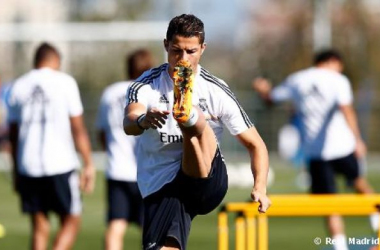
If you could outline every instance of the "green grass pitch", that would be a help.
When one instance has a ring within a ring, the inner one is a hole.
[[[310,218],[299,217],[301,218],[288,217],[284,218],[269,218],[269,246],[270,250],[285,249],[299,250],[312,249],[333,249],[323,243],[317,247],[312,241],[317,237],[324,239],[328,236],[325,229],[324,219],[319,217]],[[0,223],[6,228],[6,235],[0,239],[0,250],[29,249],[30,223],[27,216],[21,214],[18,197],[12,191],[7,173],[0,173]],[[105,220],[104,177],[102,172],[98,172],[96,189],[94,194],[90,196],[84,196],[84,209],[81,230],[74,248],[78,250],[87,249],[103,249],[103,234],[105,230]],[[208,250],[217,249],[217,210],[208,215],[195,217],[188,244],[188,249],[201,250]],[[276,159],[271,161],[275,175],[274,184],[267,190],[271,194],[305,193],[295,186],[295,178],[298,171]],[[351,217],[345,219],[348,237],[371,237],[372,235],[367,217]],[[141,233],[138,228],[132,225],[127,232],[125,239],[125,249],[141,249],[140,242]],[[230,188],[225,201],[244,201],[249,199],[250,189]],[[380,171],[377,166],[375,159],[373,165],[369,164],[368,177],[375,190],[380,190]],[[235,230],[233,224],[234,215],[230,215],[230,249],[233,249]],[[53,214],[50,216],[52,224],[52,233],[56,232],[58,225],[58,219]],[[368,249],[357,246],[351,249]],[[340,185],[343,190],[343,183],[340,179]]]

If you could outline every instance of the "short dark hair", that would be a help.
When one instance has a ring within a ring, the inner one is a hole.
[[[315,54],[314,59],[314,63],[315,65],[326,62],[330,60],[336,60],[340,62],[344,62],[343,61],[341,54],[336,50],[332,49],[327,49],[329,50],[324,50],[319,52]]]
[[[56,57],[60,58],[60,55],[56,48],[49,44],[45,42],[44,42],[37,48],[34,59],[34,67],[36,68],[43,62],[48,59],[52,56],[56,56]]]
[[[199,42],[202,44],[204,43],[205,39],[204,25],[202,21],[200,19],[195,16],[191,14],[182,14],[182,15],[174,17],[170,22],[167,31],[166,35],[166,39],[167,41],[171,41],[175,35],[186,37],[186,38],[195,36],[199,38]]]
[[[127,67],[127,72],[130,79],[135,79],[139,77],[143,72],[153,67],[154,62],[151,52],[146,49],[139,49],[132,53],[127,56],[127,61],[126,59]]]

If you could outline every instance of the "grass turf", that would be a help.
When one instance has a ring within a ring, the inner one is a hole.
[[[284,249],[300,250],[309,249],[333,249],[323,243],[317,247],[312,241],[317,237],[321,237],[323,241],[328,236],[326,232],[323,218],[316,217],[312,218],[298,218],[289,217],[285,218],[269,218],[269,246],[271,250]],[[5,173],[0,175],[0,223],[6,228],[6,236],[0,239],[0,249],[10,250],[17,249],[28,249],[30,229],[28,217],[21,214],[18,197],[12,191],[8,175]],[[84,209],[81,229],[74,248],[78,250],[87,249],[102,249],[103,243],[103,234],[105,230],[104,216],[105,212],[104,187],[104,177],[102,172],[98,172],[96,189],[94,194],[90,196],[84,196]],[[195,217],[188,244],[188,249],[201,250],[208,250],[217,249],[217,209],[208,215]],[[267,191],[272,194],[303,193],[295,184],[295,177],[298,171],[275,160],[271,160],[275,174],[275,182]],[[372,237],[367,217],[351,217],[345,219],[348,237]],[[133,224],[129,229],[125,238],[125,249],[141,249],[140,242],[141,232]],[[244,201],[249,199],[250,189],[230,188],[224,201]],[[380,171],[376,169],[376,160],[373,165],[369,164],[369,180],[376,190],[380,190],[380,185],[377,181],[380,177]],[[230,245],[233,250],[233,237],[235,230],[233,224],[233,215],[230,215]],[[50,217],[52,224],[52,233],[54,234],[58,227],[58,220],[53,213]],[[351,249],[367,249],[360,246],[356,246]],[[344,186],[340,180],[340,187]]]

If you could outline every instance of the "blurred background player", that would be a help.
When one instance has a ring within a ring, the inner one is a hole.
[[[127,134],[140,135],[138,151],[138,185],[144,199],[143,249],[149,250],[164,249],[186,249],[192,221],[199,214],[208,214],[220,204],[226,194],[228,186],[226,168],[218,143],[221,138],[224,124],[250,153],[252,170],[255,181],[251,191],[251,196],[254,201],[260,203],[259,211],[264,212],[269,208],[270,202],[266,194],[266,187],[269,164],[266,146],[245,112],[225,82],[212,75],[198,64],[206,47],[203,21],[191,14],[183,14],[173,18],[169,24],[164,45],[168,55],[168,62],[145,73],[130,85],[127,95],[127,103],[124,121],[124,129]],[[175,117],[173,114],[181,113],[185,109],[187,115]],[[178,78],[174,84],[174,76],[183,76]],[[184,66],[178,67],[180,61]],[[185,78],[189,80],[178,83]],[[183,72],[174,73],[183,69]]]
[[[50,226],[48,214],[51,210],[59,215],[61,225],[55,239],[53,249],[70,249],[73,245],[79,229],[81,209],[82,209],[79,185],[85,193],[91,193],[94,187],[95,171],[91,156],[91,147],[82,117],[83,109],[77,84],[72,77],[60,71],[60,56],[57,50],[47,43],[43,43],[36,51],[34,61],[34,69],[17,79],[12,87],[9,102],[10,137],[14,164],[14,185],[21,198],[23,212],[30,214],[32,229],[31,249],[48,249]],[[84,167],[79,180],[77,170],[80,164],[75,150],[74,144],[82,156]]]
[[[3,83],[1,80],[1,76],[0,78],[0,152],[3,152],[10,153],[9,132],[8,123],[7,125],[8,107],[8,102],[11,85],[10,83]]]
[[[265,101],[274,103],[291,100],[294,105],[295,111],[300,120],[300,131],[304,153],[306,157],[311,179],[311,192],[315,194],[321,194],[336,193],[335,174],[340,174],[344,175],[348,184],[352,185],[358,193],[373,193],[372,189],[360,172],[359,160],[366,156],[366,147],[359,130],[356,116],[353,106],[353,96],[349,80],[342,74],[343,68],[342,56],[336,50],[326,50],[315,55],[313,67],[297,72],[287,77],[285,81],[273,89],[269,81],[263,78],[259,78],[253,81],[253,87]],[[348,249],[345,236],[343,219],[338,215],[328,216],[328,228],[336,243],[334,246],[336,250]],[[375,221],[376,214],[370,220]]]
[[[131,80],[115,83],[106,88],[102,95],[97,118],[97,126],[99,133],[99,137],[102,145],[107,151],[108,162],[106,170],[107,184],[107,196],[108,212],[107,217],[108,225],[105,238],[106,249],[123,249],[123,238],[129,222],[133,222],[142,227],[143,211],[142,198],[136,182],[137,174],[136,151],[136,145],[138,137],[124,135],[122,120],[124,116],[125,97],[128,86],[138,77],[145,71],[153,67],[153,56],[147,49],[141,49],[134,52],[127,57],[127,74]]]

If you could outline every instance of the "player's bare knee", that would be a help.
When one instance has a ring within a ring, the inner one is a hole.
[[[355,190],[359,193],[369,194],[374,193],[374,192],[372,188],[364,177],[359,177],[354,180],[354,186]]]
[[[44,232],[49,232],[50,228],[50,224],[49,221],[45,215],[41,213],[37,213],[37,214],[32,215],[32,224],[33,228],[35,231]]]
[[[80,223],[80,219],[81,219],[79,215],[74,215],[71,214],[67,215],[62,215],[61,217],[61,221],[64,223],[70,223],[75,224]]]

